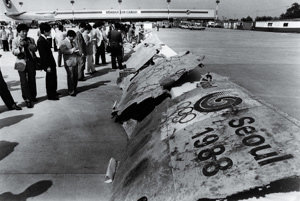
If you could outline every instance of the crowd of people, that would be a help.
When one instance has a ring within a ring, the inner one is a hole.
[[[95,65],[106,65],[106,52],[110,52],[112,69],[123,69],[127,67],[123,63],[124,50],[122,45],[126,42],[131,43],[139,43],[144,37],[144,29],[142,24],[137,34],[135,24],[125,25],[118,23],[113,23],[108,25],[104,22],[96,23],[92,26],[88,23],[81,22],[78,26],[77,32],[71,29],[67,31],[61,24],[52,27],[47,23],[41,23],[39,27],[37,44],[34,39],[28,36],[29,27],[25,24],[20,24],[16,27],[17,32],[15,36],[10,26],[6,32],[5,27],[1,27],[0,33],[1,43],[1,48],[5,51],[11,51],[16,58],[14,67],[18,72],[20,81],[22,96],[28,108],[32,108],[34,102],[37,102],[36,75],[36,70],[44,70],[46,73],[46,91],[48,100],[59,100],[59,94],[57,91],[57,74],[56,67],[64,66],[66,71],[68,94],[75,97],[77,93],[77,85],[78,81],[85,81],[85,73],[92,74],[96,73]],[[4,80],[0,68],[0,95],[9,110],[21,110],[12,97]],[[57,63],[54,58],[52,48],[58,52]],[[39,52],[39,57],[35,54]]]
[[[3,50],[4,51],[10,51],[12,48],[12,40],[14,39],[14,35],[13,32],[12,27],[8,27],[8,30],[6,30],[4,26],[0,26],[0,46]]]

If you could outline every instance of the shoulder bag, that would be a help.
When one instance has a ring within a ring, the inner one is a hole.
[[[26,67],[26,63],[25,59],[19,59],[17,56],[16,59],[14,68],[19,71],[23,72],[24,71]]]

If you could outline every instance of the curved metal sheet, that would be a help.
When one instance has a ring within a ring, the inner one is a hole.
[[[150,200],[155,201],[159,201],[163,200],[168,201],[174,200],[173,194],[174,192],[174,188],[172,170],[169,166],[170,162],[169,149],[169,143],[160,141],[160,130],[157,126],[161,120],[162,112],[166,110],[166,101],[157,107],[156,111],[147,116],[136,128],[128,143],[128,148],[124,160],[117,171],[113,185],[113,192],[112,201],[133,201],[145,196]]]
[[[235,85],[228,81],[224,81],[220,82],[215,82],[218,84],[212,88],[199,88],[181,96],[177,99],[182,100],[177,104],[169,108],[166,114],[166,119],[164,124],[162,128],[162,140],[163,140],[169,137],[174,133],[186,127],[191,124],[207,119],[216,117],[225,112],[230,112],[232,109],[243,110],[249,109],[255,107],[261,106],[261,103],[255,100],[241,90]],[[201,112],[195,110],[196,106]]]
[[[140,68],[154,56],[161,48],[161,46],[162,42],[158,39],[157,35],[154,34],[150,32],[146,39],[139,44],[130,52],[129,52],[131,55],[126,62],[127,69],[128,68],[133,68],[137,70]]]
[[[202,89],[197,89],[188,94],[181,96],[178,103],[169,108],[162,129],[162,139],[169,140],[171,157],[175,186],[178,192],[175,200],[194,200],[202,198],[224,198],[230,195],[257,187],[266,185],[274,181],[285,178],[300,175],[299,167],[300,163],[299,157],[294,150],[298,150],[299,139],[295,134],[300,131],[299,127],[275,111],[253,99],[233,84],[228,82],[216,88]]]
[[[211,88],[198,88],[174,99],[169,99],[158,106],[156,110],[139,123],[129,143],[129,148],[126,159],[115,181],[117,187],[114,192],[115,200],[136,200],[140,197],[147,196],[149,200],[179,200],[183,201],[225,198],[232,195],[266,185],[279,180],[300,176],[299,144],[300,140],[299,133],[300,127],[291,121],[285,116],[249,96],[243,89],[225,79],[215,81],[217,87]],[[126,177],[135,175],[134,182],[128,183]],[[133,174],[141,169],[146,169],[140,173]]]
[[[163,87],[171,84],[177,80],[185,73],[190,71],[198,66],[200,62],[197,56],[190,54],[185,54],[187,55],[172,57],[169,59],[165,59],[155,60],[156,64],[148,67],[138,72],[131,80],[129,84],[125,89],[122,96],[120,101],[117,106],[114,112],[117,112],[118,117],[122,115],[123,111],[134,104],[138,104],[150,98],[154,99],[164,94],[168,94],[170,92]]]

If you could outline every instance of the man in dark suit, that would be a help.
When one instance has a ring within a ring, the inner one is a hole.
[[[115,29],[110,32],[108,36],[111,48],[111,53],[112,69],[117,69],[115,68],[123,69],[124,67],[122,66],[123,58],[123,42],[121,32],[121,25],[118,23],[115,24]],[[118,66],[117,68],[116,62],[116,58],[118,61]]]
[[[3,101],[7,107],[8,109],[13,110],[21,110],[21,108],[15,104],[14,100],[9,90],[8,89],[7,85],[3,78],[2,73],[0,68],[0,95]],[[0,57],[2,56],[1,54]]]
[[[86,44],[83,37],[82,33],[86,30],[86,23],[83,22],[79,24],[79,31],[76,32],[76,36],[75,41],[77,45],[79,50],[78,67],[78,81],[84,81],[84,74],[86,58]]]
[[[57,92],[57,78],[56,63],[51,50],[51,47],[48,40],[47,41],[47,37],[51,35],[51,28],[49,24],[45,23],[41,23],[40,26],[40,32],[41,34],[37,42],[37,47],[40,55],[40,59],[41,65],[44,69],[46,72],[46,86],[47,96],[49,100],[59,100]]]

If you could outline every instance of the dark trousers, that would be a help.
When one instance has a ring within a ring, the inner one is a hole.
[[[67,74],[68,93],[71,95],[76,93],[77,86],[78,80],[78,66],[70,67],[69,67],[65,65],[65,67]]]
[[[9,40],[9,47],[11,51],[12,49],[12,40],[13,39]]]
[[[99,57],[101,56],[102,65],[103,64],[107,63],[106,62],[105,53],[105,44],[103,40],[102,40],[101,44],[98,48],[97,46],[95,57],[95,64],[99,64]]]
[[[3,47],[3,51],[9,51],[9,45],[8,40],[2,40]]]
[[[21,85],[22,96],[24,100],[31,100],[35,99],[37,94],[36,83],[36,73],[34,63],[31,61],[27,61],[25,70],[23,72],[19,71],[18,71],[20,79]]]
[[[57,52],[58,51],[58,47],[57,47],[55,39],[53,39],[53,43],[54,51]]]
[[[46,75],[46,89],[48,98],[53,98],[57,96],[57,72],[55,67],[53,67],[52,69],[51,67],[51,72],[47,72]]]
[[[116,45],[111,45],[111,56],[112,68],[115,69],[117,68],[122,68],[123,57],[122,46]],[[116,58],[118,62],[118,67],[116,65]]]
[[[0,95],[2,99],[6,106],[10,109],[14,103],[14,101],[12,96],[9,90],[8,89],[7,85],[3,78],[1,70],[0,71]]]
[[[58,57],[57,61],[58,67],[61,67],[62,59],[62,53],[60,49],[58,49]]]
[[[86,56],[80,56],[82,57],[78,57],[78,80],[82,80],[84,77],[84,73],[86,60]]]

